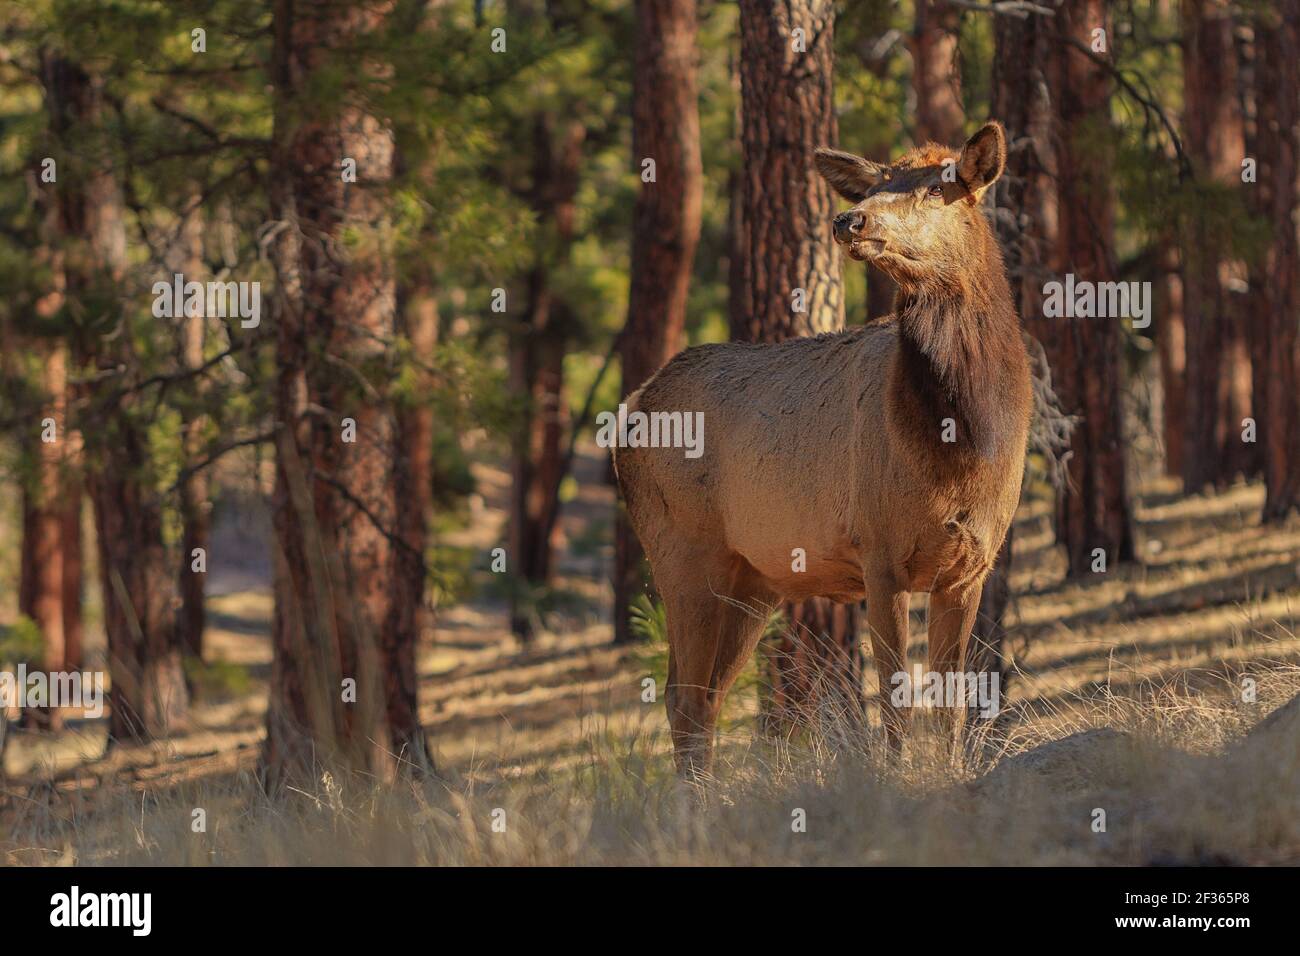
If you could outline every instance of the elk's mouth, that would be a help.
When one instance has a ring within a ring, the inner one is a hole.
[[[854,240],[846,245],[847,254],[854,260],[863,261],[875,259],[883,253],[887,245],[886,240],[875,238],[863,238]]]

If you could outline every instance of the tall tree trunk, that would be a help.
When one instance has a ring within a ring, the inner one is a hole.
[[[914,29],[911,40],[912,62],[912,84],[916,99],[916,123],[915,140],[919,143],[931,141],[950,146],[960,146],[963,140],[964,109],[962,105],[960,68],[957,58],[960,11],[944,0],[916,0]]]
[[[837,139],[837,125],[832,101],[833,5],[819,0],[801,0],[775,8],[768,4],[746,0],[741,3],[742,152],[741,197],[742,213],[733,254],[738,265],[730,292],[730,337],[744,341],[773,341],[837,329],[843,326],[843,296],[839,254],[834,245],[829,223],[837,211],[835,196],[813,168],[812,151]]]
[[[96,385],[86,387],[87,419],[96,427],[80,429],[85,441],[86,485],[94,513],[111,686],[109,732],[112,741],[163,736],[183,723],[188,713],[188,696],[183,679],[174,610],[174,573],[163,542],[162,503],[156,489],[147,437],[148,416],[132,386],[140,378],[140,365],[134,351],[130,315],[115,303],[112,315],[84,314],[73,355],[79,365],[91,365]],[[108,157],[95,149],[102,131],[103,94],[98,80],[64,58],[47,52],[41,65],[52,133],[66,147],[73,136],[79,141],[70,152],[83,167],[63,174],[78,185],[59,191],[59,231],[68,243],[65,271],[68,296],[84,303],[116,300],[126,272],[126,245],[123,200]]]
[[[71,380],[68,367],[72,359],[66,338],[61,338],[52,346],[51,369],[46,369],[59,389],[52,399],[58,426],[59,469],[57,494],[60,526],[59,542],[61,625],[63,640],[63,667],[69,671],[82,670],[84,653],[82,504],[84,493],[83,437],[71,414],[71,409],[79,394],[78,386]],[[61,247],[63,222],[59,200],[52,197],[41,200],[46,247],[53,282],[49,291],[37,305],[38,316],[51,319],[66,304],[67,288],[66,256]]]
[[[634,210],[629,309],[620,345],[623,396],[636,390],[683,346],[690,275],[701,226],[702,173],[695,65],[697,24],[695,0],[636,0],[637,41],[633,94],[633,162],[639,171],[646,159],[654,160],[654,181],[643,181]],[[630,600],[645,587],[642,550],[620,505],[615,529],[614,640],[620,644],[632,638],[628,615]]]
[[[1251,257],[1245,264],[1246,291],[1241,297],[1240,318],[1246,339],[1252,373],[1249,407],[1258,424],[1257,442],[1247,446],[1250,456],[1248,475],[1263,478],[1267,456],[1264,421],[1268,408],[1268,369],[1271,347],[1266,318],[1269,314],[1268,282],[1261,269],[1267,256],[1262,253]],[[1233,32],[1236,52],[1237,103],[1243,122],[1244,156],[1261,161],[1259,130],[1260,105],[1256,90],[1261,41],[1259,20],[1239,7],[1234,10],[1235,27]],[[1256,182],[1245,188],[1251,211],[1266,221],[1269,216],[1266,185],[1259,182],[1257,169]]]
[[[84,568],[83,553],[82,510],[83,485],[80,471],[80,456],[76,455],[65,472],[63,490],[63,506],[61,510],[62,568],[62,596],[65,667],[72,672],[84,668],[83,577]]]
[[[1163,242],[1159,256],[1160,270],[1158,308],[1162,320],[1155,325],[1163,398],[1163,436],[1165,451],[1165,474],[1173,476],[1182,476],[1185,457],[1183,444],[1186,427],[1186,338],[1183,308],[1183,277],[1179,271],[1176,246]]]
[[[417,696],[416,652],[422,638],[432,630],[433,622],[426,594],[428,573],[425,558],[429,541],[428,522],[432,506],[434,416],[426,399],[434,386],[429,368],[438,340],[438,314],[431,276],[423,276],[399,286],[398,319],[401,332],[410,343],[416,368],[414,395],[397,406],[397,452],[393,463],[397,514],[401,515],[400,534],[404,546],[394,551],[392,618],[386,630],[386,658],[397,665],[386,669],[388,718],[397,738],[407,742],[404,758],[428,769],[432,762],[415,707]]]
[[[29,609],[34,605],[38,570],[36,561],[38,536],[37,529],[37,512],[34,495],[30,487],[23,487],[22,491],[21,504],[21,534],[18,606],[20,612],[30,617]]]
[[[890,40],[898,32],[892,29],[892,4],[887,0],[867,0],[865,7],[870,27],[862,28],[850,49],[861,68],[883,82],[888,79],[893,65],[893,51],[903,45]],[[877,266],[869,262],[864,264],[866,279],[866,306],[864,319],[867,323],[893,314],[898,285]],[[864,143],[845,143],[844,147],[862,153],[866,158],[887,163],[892,157],[888,154],[894,145],[892,130],[886,126]],[[918,106],[918,127],[914,134],[919,140],[929,136],[921,127],[930,128],[919,116]],[[916,59],[913,51],[913,85],[921,76],[916,71]],[[846,314],[846,321],[852,323],[856,317]],[[953,79],[959,83],[959,73],[954,72]],[[938,22],[931,18],[928,23],[937,26]],[[949,61],[956,71],[956,61]],[[921,98],[917,92],[918,105]]]
[[[176,627],[173,567],[163,544],[162,509],[154,490],[141,476],[148,475],[151,462],[143,428],[131,423],[114,429],[105,438],[113,442],[114,450],[98,449],[91,457],[89,484],[94,513],[111,681],[110,735],[117,741],[165,736],[182,725],[189,710]]]
[[[1221,436],[1219,447],[1217,485],[1223,487],[1240,477],[1250,478],[1262,474],[1262,448],[1258,441],[1246,441],[1248,420],[1257,417],[1252,404],[1254,389],[1246,296],[1232,287],[1244,280],[1244,262],[1238,261],[1220,263],[1219,275],[1222,308],[1223,352],[1220,363],[1217,400],[1218,430]]]
[[[19,589],[19,611],[32,619],[43,636],[43,667],[48,674],[66,669],[67,655],[63,593],[64,542],[63,537],[63,471],[68,443],[67,399],[68,377],[66,345],[59,339],[44,336],[28,343],[41,359],[40,410],[33,472],[24,483],[22,501],[21,579]],[[50,322],[65,304],[65,281],[62,251],[58,248],[57,215],[52,203],[41,203],[45,208],[43,230],[46,234],[39,255],[52,274],[51,290],[36,303],[36,319],[42,323]],[[62,713],[57,707],[25,712],[24,717],[35,725],[57,730],[62,724]]]
[[[273,517],[276,544],[272,672],[263,768],[272,785],[310,769],[316,763],[337,764],[390,780],[419,741],[409,740],[414,728],[393,723],[393,713],[418,714],[414,682],[385,676],[413,671],[414,643],[391,634],[395,548],[406,546],[395,530],[397,516],[393,458],[399,453],[392,407],[384,391],[391,376],[389,348],[395,333],[395,281],[386,244],[387,194],[394,163],[394,135],[350,88],[326,103],[311,95],[313,75],[359,61],[363,73],[381,70],[362,52],[372,32],[382,26],[392,4],[349,7],[330,2],[277,0],[274,11],[272,75],[276,99],[272,149],[273,215],[285,225],[271,249],[278,276],[276,401],[279,430]],[[355,160],[355,182],[346,175],[345,160]],[[345,232],[360,238],[354,243],[343,242]]]
[[[1259,165],[1257,186],[1263,210],[1272,226],[1272,240],[1262,267],[1252,279],[1259,282],[1265,296],[1266,310],[1252,319],[1263,326],[1268,345],[1267,383],[1262,426],[1265,460],[1266,498],[1263,513],[1264,521],[1280,523],[1300,507],[1300,276],[1300,34],[1300,1],[1282,0],[1275,9],[1261,11],[1256,27],[1257,45],[1256,90]]]
[[[84,438],[73,422],[70,410],[79,393],[78,386],[68,381],[64,397],[64,415],[65,421],[63,466],[61,477],[61,530],[62,564],[61,583],[65,665],[68,670],[81,670],[84,666],[84,577],[82,508],[84,493]]]
[[[1229,300],[1228,279],[1238,267],[1222,256],[1222,244],[1215,238],[1216,224],[1198,215],[1190,223],[1182,245],[1186,360],[1186,396],[1183,467],[1184,489],[1191,494],[1212,483],[1223,484],[1250,465],[1241,440],[1242,419],[1249,414],[1250,368],[1243,323]],[[1239,182],[1244,145],[1242,118],[1237,98],[1236,61],[1229,4],[1224,0],[1182,0],[1184,48],[1185,139],[1197,176],[1217,182]]]
[[[991,83],[992,112],[1005,126],[1010,147],[1005,172],[995,188],[996,206],[1011,213],[994,218],[1007,269],[1012,299],[1027,329],[1041,333],[1042,288],[1049,275],[1049,259],[1057,237],[1054,140],[1052,136],[1054,104],[1048,91],[1046,75],[1052,55],[1050,23],[1041,17],[995,17],[993,23],[995,45]],[[1010,579],[1014,549],[1014,524],[986,581],[968,649],[967,669],[996,675],[1005,682],[1005,616],[1010,599]],[[966,723],[970,729],[980,725],[974,716]]]
[[[1072,435],[1067,484],[1061,495],[1057,513],[1057,537],[1067,550],[1069,572],[1075,576],[1093,570],[1097,548],[1104,552],[1106,568],[1135,557],[1134,531],[1128,496],[1120,395],[1122,374],[1118,318],[1061,318],[1036,324],[1051,331],[1042,338],[1065,412],[1082,418]],[[1109,74],[1081,50],[1062,41],[1050,72],[1051,92],[1057,108],[1059,152],[1057,158],[1059,232],[1054,264],[1060,278],[1072,272],[1078,281],[1103,282],[1116,279],[1113,251],[1114,205],[1107,151],[1113,141],[1109,123]],[[1091,47],[1093,29],[1101,28],[1114,38],[1103,0],[1068,0],[1058,10],[1057,20],[1062,39]]]
[[[409,752],[403,756],[421,768],[430,769],[433,762],[414,705],[417,700],[416,648],[433,627],[432,611],[427,599],[429,520],[433,505],[434,410],[428,402],[436,386],[432,369],[440,331],[434,265],[423,251],[399,281],[397,288],[397,329],[411,349],[411,390],[397,402],[397,453],[394,459],[395,494],[403,546],[394,552],[392,619],[386,633],[390,644],[385,654],[399,665],[386,671],[388,718],[400,738],[408,741]],[[427,187],[434,182],[436,169],[431,145],[418,164],[418,179]],[[400,131],[396,164],[399,173],[405,173],[409,151],[402,149]],[[420,3],[408,9],[411,16],[423,18]],[[411,30],[437,27],[412,21]],[[422,250],[432,245],[433,236],[421,243]]]
[[[41,372],[39,391],[41,403],[33,430],[34,466],[22,487],[22,531],[20,555],[19,611],[34,620],[44,639],[42,665],[47,673],[67,670],[80,664],[80,606],[70,610],[65,597],[65,574],[80,587],[79,554],[67,555],[69,545],[80,544],[67,538],[64,520],[71,501],[79,502],[79,495],[69,495],[77,437],[69,423],[69,357],[65,339],[54,335],[53,321],[66,304],[66,273],[58,199],[49,193],[38,193],[35,198],[40,215],[40,245],[35,259],[51,276],[48,291],[35,303],[35,320],[44,328],[24,344],[40,358]],[[24,712],[24,718],[37,726],[58,730],[64,718],[58,707]]]
[[[50,674],[66,670],[66,641],[63,617],[63,547],[62,466],[66,441],[66,417],[63,403],[67,385],[66,351],[61,342],[47,340],[37,344],[41,354],[42,374],[41,392],[45,402],[41,419],[41,437],[36,446],[36,471],[24,494],[23,553],[22,565],[29,577],[20,584],[20,611],[30,617],[40,629],[43,640],[43,669]],[[57,707],[27,712],[35,725],[57,730],[62,724],[62,711]]]
[[[568,259],[575,232],[576,196],[585,130],[581,122],[539,113],[534,120],[533,178],[530,201],[542,230],[535,263],[528,276],[525,319],[510,338],[509,372],[512,392],[524,400],[525,408],[512,449],[512,480],[508,558],[513,564],[516,583],[511,602],[511,630],[523,641],[532,638],[534,615],[532,600],[552,579],[552,538],[559,511],[559,492],[564,465],[563,442],[566,415],[563,366],[570,316],[554,289],[554,274]]]
[[[400,756],[418,768],[431,770],[434,762],[419,721],[416,653],[423,639],[432,637],[433,613],[427,597],[429,525],[433,504],[434,454],[434,411],[430,401],[436,386],[433,368],[439,333],[436,266],[427,250],[435,246],[434,227],[427,225],[397,282],[396,328],[410,349],[409,388],[399,396],[396,404],[397,444],[393,465],[394,489],[402,546],[394,550],[390,620],[386,632],[385,657],[391,662],[385,673],[388,720],[397,739],[406,741],[407,752]],[[397,176],[413,175],[425,190],[436,188],[436,152],[442,141],[439,133],[427,140],[416,130],[398,126],[393,167]],[[443,1],[407,0],[399,3],[393,15],[410,33],[441,30]],[[399,83],[418,79],[399,75]]]
[[[182,529],[179,577],[180,606],[178,612],[179,639],[184,653],[200,660],[203,656],[203,634],[206,620],[204,603],[206,574],[193,571],[196,549],[206,555],[209,545],[211,508],[210,485],[207,469],[192,469],[180,484],[179,492]],[[196,195],[190,198],[191,208],[181,227],[181,261],[177,264],[186,281],[204,281],[203,246],[204,218],[199,204],[201,197]],[[182,450],[187,468],[197,464],[202,454],[207,417],[199,407],[204,391],[201,380],[197,377],[190,380],[192,392],[182,411]],[[204,309],[199,309],[178,319],[180,336],[179,348],[181,368],[192,371],[201,367],[204,359],[205,323]]]
[[[833,4],[828,0],[803,0],[777,5],[755,0],[743,0],[740,4],[743,167],[740,190],[741,216],[734,237],[730,317],[732,339],[769,343],[843,328],[844,306],[839,257],[829,225],[836,211],[835,197],[812,165],[816,147],[836,143],[838,137],[833,98]],[[817,709],[816,692],[823,687],[856,705],[861,695],[862,658],[855,609],[818,599],[785,606],[786,630],[768,649],[768,726],[800,718]]]

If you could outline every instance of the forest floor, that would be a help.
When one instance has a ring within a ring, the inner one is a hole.
[[[954,767],[918,742],[897,772],[869,730],[850,761],[825,737],[787,747],[755,737],[756,682],[752,673],[724,711],[719,780],[726,780],[714,814],[757,800],[767,806],[832,804],[844,814],[846,786],[860,814],[851,842],[814,840],[821,851],[795,850],[786,837],[747,842],[715,816],[712,836],[663,824],[664,794],[674,793],[663,702],[643,702],[643,678],[663,679],[663,648],[614,648],[610,643],[608,570],[613,502],[603,460],[593,447],[582,452],[560,526],[558,589],[570,598],[535,641],[523,648],[509,633],[505,607],[487,580],[468,601],[437,610],[433,639],[420,648],[421,710],[445,784],[400,809],[424,820],[432,833],[420,850],[392,848],[359,821],[390,797],[343,795],[327,773],[306,802],[347,816],[355,839],[320,843],[325,827],[249,795],[265,717],[271,599],[264,561],[265,516],[219,519],[211,554],[206,664],[222,681],[200,694],[189,726],[154,746],[106,748],[105,721],[75,720],[59,735],[9,730],[0,777],[0,862],[477,862],[782,862],[793,860],[916,862],[1149,862],[1156,858],[1300,861],[1300,824],[1294,822],[1300,735],[1255,753],[1246,775],[1259,788],[1266,773],[1290,773],[1247,824],[1223,820],[1235,811],[1201,807],[1206,787],[1229,800],[1227,760],[1245,752],[1249,730],[1300,689],[1300,522],[1276,530],[1259,526],[1262,487],[1242,484],[1215,495],[1180,498],[1171,482],[1151,482],[1136,496],[1140,562],[1069,582],[1042,503],[1026,503],[1018,517],[1009,628],[1013,665],[994,772]],[[1060,821],[1068,800],[1028,795],[1041,785],[1078,796],[1078,776],[1109,794],[1142,794],[1115,806],[1144,806],[1142,834],[1089,844]],[[538,825],[503,851],[465,821],[479,797],[511,806],[558,800],[548,813],[572,813],[588,822],[580,837]],[[443,535],[441,545],[483,555],[503,541],[507,472],[479,462],[467,528]],[[246,839],[195,845],[184,822],[198,792],[212,805],[258,806],[281,840],[249,839],[249,814],[232,827]],[[1038,842],[941,839],[939,834],[958,825],[952,787],[976,802],[990,824],[1056,836]],[[913,600],[911,658],[924,661],[924,598]],[[1167,834],[1148,817],[1161,800],[1183,801],[1193,818],[1163,810]],[[882,814],[910,821],[893,837],[866,817]],[[1242,701],[1243,677],[1258,682],[1257,701]],[[153,797],[153,825],[146,824],[143,793]],[[877,841],[854,857],[851,850],[874,833]],[[1069,738],[1059,752],[1038,745]]]

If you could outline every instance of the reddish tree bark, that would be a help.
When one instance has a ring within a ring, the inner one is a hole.
[[[162,509],[154,491],[140,476],[149,474],[149,453],[142,428],[122,427],[113,430],[114,451],[92,455],[89,479],[95,522],[111,681],[110,735],[118,740],[165,736],[183,726],[188,713],[188,696],[181,665],[181,654],[176,627],[172,564],[163,545]]]
[[[943,0],[915,0],[915,23],[910,45],[913,63],[912,84],[916,99],[916,121],[915,140],[919,143],[931,141],[950,146],[960,146],[963,141],[964,111],[961,98],[961,75],[957,58],[960,11]]]
[[[433,626],[432,613],[426,596],[428,572],[425,557],[429,542],[428,521],[432,509],[434,414],[427,400],[435,385],[429,368],[438,341],[438,314],[431,267],[426,266],[398,286],[398,329],[412,347],[414,393],[399,403],[397,410],[397,452],[393,464],[397,512],[401,517],[399,532],[403,545],[394,552],[392,616],[386,631],[386,658],[398,665],[386,671],[388,719],[393,726],[407,728],[408,752],[403,757],[426,769],[432,766],[431,755],[421,734],[418,713],[408,709],[416,705],[418,679],[413,651]],[[423,170],[426,183],[432,178],[432,162]]]
[[[382,70],[360,50],[391,11],[391,3],[349,7],[327,1],[279,0],[275,6],[272,75],[275,95],[272,170],[274,216],[288,225],[272,244],[279,296],[276,309],[278,454],[273,510],[276,545],[272,672],[263,767],[270,782],[283,781],[323,761],[390,779],[403,765],[403,757],[422,747],[414,682],[390,676],[414,674],[414,641],[391,634],[394,550],[406,544],[395,532],[397,509],[392,460],[399,452],[385,387],[391,376],[389,349],[395,330],[395,279],[383,238],[394,159],[393,134],[350,88],[328,103],[310,95],[311,76],[346,62],[372,74]],[[339,170],[344,159],[356,160],[356,182],[349,182]],[[351,245],[342,241],[345,231],[365,238]]]
[[[827,0],[803,0],[779,5],[741,0],[742,171],[739,195],[741,210],[734,234],[730,321],[733,340],[771,342],[843,328],[844,307],[839,255],[834,246],[830,224],[837,209],[835,196],[813,166],[814,149],[839,139],[833,101],[833,4]],[[827,685],[856,703],[861,693],[862,654],[854,606],[833,607],[823,599],[785,606],[786,632],[768,645],[768,724],[782,723],[816,710],[817,701],[807,695]]]
[[[1272,226],[1271,242],[1264,261],[1253,279],[1259,283],[1266,310],[1252,319],[1262,326],[1268,349],[1265,404],[1261,425],[1265,455],[1265,521],[1279,523],[1300,508],[1300,275],[1300,101],[1300,1],[1283,0],[1272,10],[1263,10],[1256,22],[1257,51],[1256,92],[1259,163],[1257,190],[1259,204]]]
[[[1177,252],[1173,245],[1165,245],[1160,252],[1160,273],[1159,314],[1162,320],[1155,326],[1163,396],[1163,437],[1165,449],[1165,474],[1182,476],[1185,456],[1183,444],[1186,427],[1186,336],[1183,309],[1183,279],[1179,270]]]
[[[1267,454],[1264,417],[1267,413],[1268,366],[1271,347],[1265,318],[1269,313],[1267,279],[1262,272],[1265,257],[1262,252],[1249,257],[1245,263],[1246,289],[1239,307],[1248,347],[1251,370],[1251,393],[1249,405],[1258,424],[1257,442],[1248,448],[1253,454],[1249,475],[1263,478]],[[1260,46],[1262,42],[1260,24],[1252,21],[1248,12],[1238,8],[1234,10],[1237,90],[1236,98],[1243,121],[1244,156],[1260,161],[1259,117],[1260,105],[1256,90]],[[1267,219],[1267,185],[1259,182],[1257,168],[1255,183],[1236,186],[1246,194],[1250,210],[1263,219]]]
[[[1183,307],[1186,335],[1186,396],[1182,469],[1185,490],[1193,493],[1212,483],[1224,484],[1237,473],[1249,469],[1250,457],[1241,440],[1242,419],[1249,414],[1250,368],[1244,326],[1229,299],[1228,279],[1237,266],[1224,258],[1214,222],[1199,217],[1193,218],[1182,245],[1184,302]],[[1207,180],[1238,183],[1244,146],[1242,117],[1237,99],[1236,61],[1229,4],[1224,0],[1182,0],[1184,45],[1185,141],[1196,173]]]
[[[110,676],[110,739],[115,741],[162,736],[184,723],[188,713],[188,696],[182,674],[174,611],[174,575],[162,536],[162,510],[146,436],[148,417],[133,386],[141,376],[128,314],[114,303],[103,315],[84,309],[72,357],[100,373],[86,389],[87,417],[94,429],[80,428],[85,442],[86,487],[94,512]],[[42,58],[42,75],[53,137],[66,146],[76,137],[74,186],[58,193],[58,230],[66,245],[65,271],[67,295],[84,303],[114,302],[127,267],[123,201],[108,158],[93,148],[95,131],[102,129],[103,96],[100,82],[74,63],[49,52]],[[75,582],[70,575],[59,586],[68,601]],[[61,528],[72,521],[70,513],[61,520]]]
[[[1057,513],[1057,540],[1065,546],[1071,575],[1085,574],[1093,568],[1095,549],[1103,549],[1108,566],[1133,559],[1135,552],[1133,524],[1128,495],[1120,395],[1122,378],[1119,319],[1058,318],[1037,322],[1064,411],[1081,417],[1071,439],[1067,486],[1062,491]],[[1102,28],[1113,37],[1103,0],[1069,0],[1058,9],[1057,22],[1061,42],[1048,74],[1057,120],[1058,231],[1053,265],[1060,278],[1072,272],[1078,281],[1114,281],[1117,272],[1113,257],[1114,204],[1108,156],[1110,77],[1104,68],[1071,43],[1090,48],[1093,29]]]
[[[61,513],[62,573],[61,585],[65,667],[69,670],[81,670],[84,666],[84,620],[83,616],[84,588],[83,534],[82,529],[83,476],[82,439],[79,431],[70,427],[66,434],[66,452],[63,475]]]
[[[36,523],[37,514],[30,489],[26,487],[22,488],[21,510],[21,533],[18,605],[20,612],[30,615],[27,609],[33,606],[37,572],[35,544],[37,540]]]
[[[892,16],[891,4],[882,0],[873,1],[854,10],[854,14],[866,18],[858,20],[856,42],[850,45],[850,50],[861,68],[884,82],[891,72],[893,52],[899,45],[890,41]],[[864,319],[869,322],[894,313],[897,284],[873,263],[865,263],[866,284],[866,305]],[[893,131],[883,126],[875,136],[870,136],[866,142],[843,143],[842,146],[875,161],[887,163],[892,158],[888,153],[893,147]],[[918,104],[918,128],[914,133],[917,139],[928,137],[919,127],[929,125],[919,118],[920,108]],[[917,80],[916,62],[913,58],[913,80]],[[845,320],[852,323],[855,317],[848,315]],[[938,25],[932,17],[928,22]],[[955,77],[959,83],[959,73]]]
[[[545,114],[535,116],[532,187],[528,196],[542,229],[536,261],[527,278],[525,318],[510,337],[509,369],[511,390],[526,404],[512,450],[512,478],[508,557],[517,582],[511,598],[511,630],[524,641],[533,634],[532,597],[552,579],[552,537],[559,515],[559,491],[565,464],[562,444],[566,422],[563,362],[571,321],[566,304],[557,297],[553,284],[555,271],[567,260],[575,234],[576,196],[585,130],[582,123]]]
[[[1040,17],[1023,18],[999,16],[993,20],[994,46],[991,111],[1004,125],[1010,147],[1005,173],[995,186],[995,204],[1009,215],[999,215],[995,220],[1007,270],[1012,299],[1027,328],[1043,336],[1042,288],[1050,276],[1049,260],[1056,243],[1058,215],[1055,181],[1051,171],[1055,169],[1054,105],[1048,91],[1047,75],[1054,45],[1050,22]],[[1005,679],[1005,615],[1009,604],[1015,528],[1013,523],[984,587],[968,650],[967,663],[971,670],[996,674]],[[979,726],[973,716],[967,726]]]
[[[41,375],[39,390],[42,401],[38,418],[30,423],[29,437],[34,468],[23,486],[19,610],[35,622],[43,637],[42,665],[47,673],[63,671],[66,664],[66,639],[63,616],[63,582],[62,473],[67,443],[66,393],[67,389],[67,352],[62,342],[51,338],[37,338],[26,344],[40,357]],[[53,288],[35,304],[38,321],[47,322],[63,307],[65,298],[61,253],[50,243],[58,243],[57,235],[49,235],[41,254],[52,275]],[[62,725],[62,713],[56,708],[27,711],[24,716],[33,725],[56,729]],[[48,227],[53,217],[47,214],[47,233],[56,231]]]
[[[832,92],[833,5],[819,0],[806,0],[777,7],[747,0],[741,4],[742,153],[741,220],[733,250],[736,267],[730,292],[730,336],[736,340],[769,341],[832,330],[843,326],[843,298],[839,254],[833,243],[830,221],[838,210],[836,198],[812,165],[813,150],[838,139]],[[806,52],[794,52],[794,44],[803,43]]]
[[[397,450],[393,463],[394,491],[402,546],[394,550],[390,620],[385,632],[385,657],[396,665],[385,670],[388,721],[395,727],[406,728],[407,752],[400,756],[422,770],[433,770],[433,760],[419,723],[416,651],[426,637],[432,638],[433,612],[427,596],[429,521],[433,505],[434,456],[434,411],[430,401],[437,385],[433,371],[439,331],[435,263],[428,251],[437,241],[433,225],[429,224],[404,263],[397,287],[396,328],[410,349],[409,388],[397,397]],[[394,173],[402,177],[412,172],[425,189],[435,188],[437,148],[441,145],[440,135],[426,142],[418,130],[397,127]],[[442,4],[399,4],[394,13],[409,31],[438,30]],[[399,76],[399,81],[418,79]]]
[[[201,376],[190,380],[194,390],[182,410],[182,448],[186,466],[192,469],[180,482],[181,554],[178,583],[180,602],[178,613],[179,640],[184,653],[201,660],[203,656],[203,634],[206,622],[205,603],[206,573],[193,571],[195,550],[201,549],[206,556],[209,544],[211,507],[209,475],[205,469],[192,468],[201,458],[207,417],[199,407],[204,391]],[[190,209],[182,225],[180,238],[181,260],[176,266],[186,281],[204,281],[203,242],[204,219],[200,205],[201,195],[190,198]],[[179,363],[183,369],[193,371],[201,367],[204,359],[205,319],[202,310],[179,318]]]
[[[82,487],[76,446],[79,437],[75,430],[67,428],[66,412],[59,419],[58,460],[42,462],[40,480],[58,482],[53,488],[42,487],[30,494],[25,492],[20,594],[20,611],[33,618],[47,636],[45,663],[50,670],[81,670],[83,663],[84,631],[82,609],[83,568],[81,530]],[[51,537],[56,521],[59,529],[57,540]],[[55,599],[60,604],[57,614],[52,610]],[[36,500],[47,503],[38,508],[33,507]],[[52,494],[58,500],[50,505]]]
[[[40,630],[43,640],[42,668],[48,673],[63,671],[66,666],[66,645],[63,618],[62,464],[66,419],[60,406],[66,385],[66,354],[60,344],[36,343],[42,354],[42,392],[46,400],[40,425],[41,436],[35,442],[35,472],[23,497],[22,565],[24,578],[20,585],[20,612],[30,617]],[[27,711],[26,716],[36,725],[56,730],[62,724],[62,713],[57,707]],[[54,440],[45,442],[46,426],[53,422]]]
[[[33,466],[22,487],[22,527],[19,594],[19,611],[34,620],[43,637],[42,665],[47,673],[62,671],[69,665],[63,589],[65,546],[63,521],[66,468],[69,464],[71,437],[68,426],[68,354],[64,340],[50,336],[48,325],[66,304],[66,281],[57,203],[48,193],[37,198],[42,215],[42,243],[36,257],[50,273],[50,290],[35,303],[35,319],[47,329],[26,343],[26,347],[40,357],[41,378],[38,388],[41,404],[29,432]],[[57,730],[62,724],[63,714],[56,708],[25,711],[24,718],[33,725]],[[78,607],[75,623],[81,621]]]
[[[634,210],[629,309],[620,345],[624,397],[637,389],[683,346],[689,281],[700,232],[703,181],[695,68],[697,24],[695,0],[638,0],[636,5],[637,37],[633,95],[633,160],[638,171],[647,157],[655,162],[655,181],[643,181]],[[615,528],[614,637],[619,644],[632,638],[628,615],[630,600],[645,587],[642,550],[620,505]]]

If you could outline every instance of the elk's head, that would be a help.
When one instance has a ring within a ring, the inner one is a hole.
[[[989,235],[988,226],[977,205],[988,187],[1002,174],[1006,158],[1005,134],[1000,124],[991,120],[970,138],[958,153],[931,143],[914,150],[887,166],[838,150],[818,148],[815,159],[819,172],[838,193],[856,205],[834,217],[834,237],[853,259],[870,261],[900,282],[918,283],[968,267],[982,245],[978,240]]]

